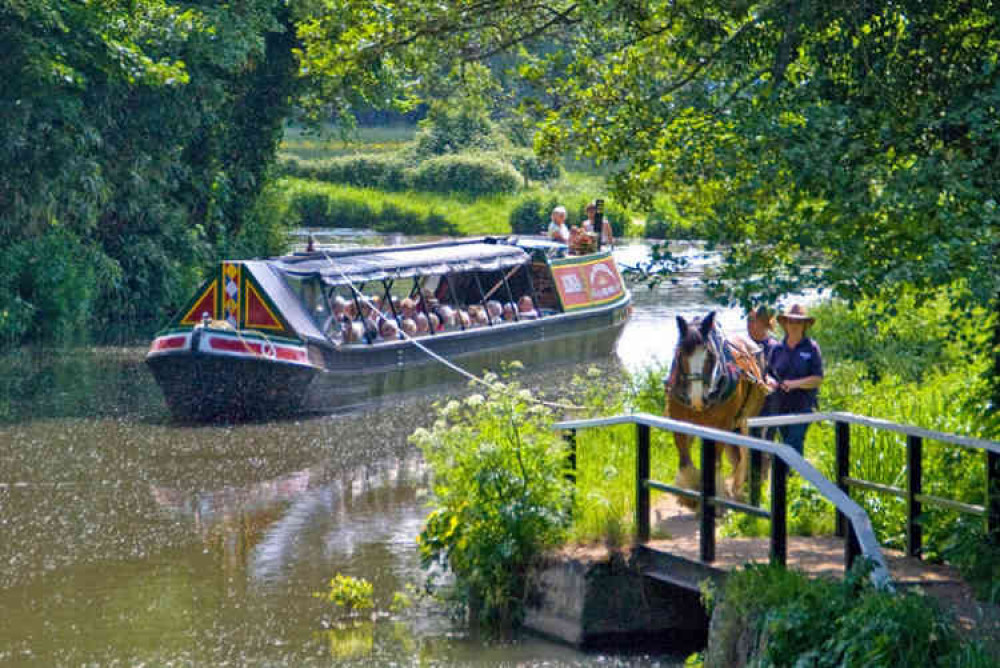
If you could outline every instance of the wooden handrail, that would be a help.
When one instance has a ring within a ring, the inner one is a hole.
[[[920,523],[924,503],[934,505],[969,514],[986,516],[987,534],[994,543],[1000,545],[1000,442],[946,433],[847,412],[825,412],[752,418],[748,420],[748,426],[761,428],[829,421],[836,424],[837,484],[847,494],[849,487],[858,487],[903,498],[907,501],[907,555],[919,557],[922,550],[922,527]],[[986,502],[983,506],[922,494],[923,444],[924,440],[933,441],[983,451],[985,455]],[[849,467],[850,437],[849,428],[852,424],[906,435],[907,477],[907,488],[903,489],[851,477]],[[843,527],[838,513],[837,535],[843,535]]]
[[[756,438],[645,413],[637,413],[610,417],[565,421],[554,424],[553,429],[576,431],[583,429],[628,424],[637,425],[639,449],[648,448],[648,429],[654,428],[701,438],[704,443],[724,443],[768,453],[809,482],[832,503],[851,528],[847,537],[845,555],[849,566],[852,560],[854,541],[861,554],[872,562],[871,578],[877,587],[892,589],[891,577],[868,515],[864,509],[789,446],[774,443]],[[716,495],[711,488],[714,481],[714,448],[703,447],[703,460],[712,463],[708,489],[702,488],[702,526],[712,529],[711,536],[701,535],[703,560],[711,561],[714,544],[714,506],[704,497]],[[648,461],[639,455],[637,465],[637,508],[645,508],[646,513],[637,513],[637,532],[641,543],[648,539]],[[775,542],[775,529],[783,533],[785,508],[772,508],[772,550]],[[775,471],[771,478],[784,478]],[[706,450],[711,450],[712,454],[706,457]]]
[[[950,444],[972,449],[978,449],[1000,455],[1000,442],[930,430],[915,426],[902,424],[847,412],[816,412],[814,413],[782,415],[752,418],[747,421],[749,427],[772,427],[796,424],[808,424],[825,421],[854,424]]]

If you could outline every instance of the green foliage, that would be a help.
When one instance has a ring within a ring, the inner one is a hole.
[[[521,187],[523,180],[521,176],[512,166],[487,155],[465,154],[436,156],[424,161],[412,172],[410,181],[414,190],[444,193],[460,193],[475,197],[486,195],[515,192]]]
[[[406,189],[409,181],[404,160],[392,154],[357,154],[322,160],[302,160],[290,157],[282,160],[280,166],[284,174],[289,176],[326,182],[396,191]]]
[[[289,224],[310,227],[372,229],[384,233],[393,232],[409,234],[433,234],[454,235],[460,230],[451,219],[429,207],[422,206],[405,198],[389,199],[376,190],[340,188],[310,181],[290,180],[285,182],[284,192]]]
[[[869,583],[863,563],[843,581],[809,578],[799,573],[776,567],[751,565],[728,576],[721,602],[726,622],[712,642],[724,652],[734,650],[738,634],[749,632],[749,657],[740,657],[755,666],[893,666],[914,665],[937,666],[988,665],[989,658],[984,647],[960,639],[954,620],[944,613],[933,599],[915,593],[893,594],[874,590]],[[740,660],[732,655],[724,657],[709,655],[706,660]]]
[[[507,154],[513,166],[527,181],[546,182],[553,182],[561,178],[563,171],[558,162],[537,156],[533,150],[527,149],[511,149]]]
[[[452,401],[438,408],[437,418],[431,430],[418,429],[411,438],[420,447],[433,474],[431,512],[419,537],[420,554],[425,566],[440,562],[454,574],[457,599],[472,608],[481,622],[489,626],[508,627],[518,624],[524,611],[527,569],[547,550],[561,543],[569,523],[570,488],[565,478],[565,453],[559,436],[552,431],[549,410],[534,403],[532,393],[511,382],[501,385],[495,375],[487,376],[492,385],[486,394],[473,394],[462,402]]]
[[[978,599],[1000,605],[1000,547],[990,540],[980,519],[973,520],[966,515],[958,519],[956,528],[951,532],[947,541],[941,548],[942,556],[950,563],[958,567],[963,577],[975,590]]]
[[[415,154],[420,159],[472,151],[495,151],[509,147],[509,141],[490,117],[491,100],[498,89],[488,69],[480,65],[471,65],[460,73],[458,82],[452,90],[431,100],[426,118],[420,122],[415,141]]]
[[[353,615],[360,611],[374,608],[374,588],[372,583],[362,578],[356,578],[337,573],[329,582],[329,590],[325,592],[315,592],[313,597],[324,598],[348,615]]]
[[[238,7],[185,5],[156,1],[69,4],[40,1],[5,6],[0,34],[5,55],[0,64],[0,204],[0,256],[17,263],[17,280],[4,278],[0,293],[7,314],[1,323],[3,340],[13,344],[25,339],[53,341],[83,340],[87,331],[104,340],[120,341],[151,332],[186,299],[199,278],[197,269],[238,238],[247,251],[259,234],[243,235],[271,163],[294,86],[288,8],[271,0],[253,0]]]

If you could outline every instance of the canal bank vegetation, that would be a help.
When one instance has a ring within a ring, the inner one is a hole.
[[[566,543],[599,544],[613,550],[626,548],[634,534],[635,431],[626,426],[580,432],[577,436],[574,471],[568,471],[569,445],[550,428],[556,419],[637,411],[662,413],[664,369],[650,369],[635,375],[618,375],[591,368],[560,389],[558,401],[579,407],[571,411],[539,402],[545,399],[513,383],[496,384],[488,391],[440,406],[433,428],[414,434],[433,472],[432,515],[421,535],[421,552],[426,562],[442,565],[456,576],[455,600],[479,610],[488,622],[516,623],[523,611],[525,569],[546,552]],[[996,438],[999,429],[985,396],[984,366],[989,363],[989,348],[982,345],[992,326],[986,313],[957,320],[948,318],[950,296],[943,294],[919,302],[914,294],[898,300],[895,314],[875,301],[862,300],[852,305],[834,301],[815,307],[817,322],[811,332],[821,342],[828,367],[821,397],[823,410],[843,410],[970,436]],[[958,567],[982,601],[996,603],[1000,578],[1000,551],[986,540],[981,520],[969,521],[949,511],[931,511],[924,515],[925,559],[945,561]],[[983,503],[985,496],[982,456],[940,444],[925,451],[926,489],[968,503]],[[856,476],[893,485],[905,479],[905,443],[890,435],[858,433],[854,443]],[[834,509],[814,490],[794,475],[789,480],[790,533],[806,536],[833,531]],[[856,497],[868,509],[881,542],[888,547],[904,547],[905,507],[894,499],[861,494]],[[829,477],[834,475],[833,429],[817,425],[810,430],[805,455]],[[653,432],[651,470],[657,479],[672,480],[677,470],[677,454],[670,434]],[[871,592],[871,609],[852,611],[845,625],[876,611],[887,626],[919,607],[912,598],[883,606],[884,595]],[[722,529],[725,535],[766,535],[767,525],[731,512]],[[769,574],[760,587],[786,587]],[[919,622],[943,625],[940,612]],[[823,600],[825,589],[816,594],[801,593],[805,600]],[[834,611],[814,611],[818,620]],[[884,647],[887,657],[902,648]],[[861,649],[845,646],[842,653]]]
[[[749,565],[728,575],[722,591],[708,591],[705,598],[709,608],[714,608],[709,644],[704,657],[704,666],[810,666],[814,667],[865,666],[878,667],[917,666],[957,668],[985,668],[995,665],[995,658],[982,643],[963,637],[951,617],[932,597],[915,592],[891,593],[873,589],[863,561],[841,581],[823,578],[814,579],[796,572],[765,565]]]

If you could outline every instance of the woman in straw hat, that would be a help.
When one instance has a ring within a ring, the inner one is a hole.
[[[778,316],[778,321],[785,332],[785,339],[773,348],[768,367],[768,385],[775,391],[774,412],[778,414],[796,414],[813,412],[818,404],[818,390],[823,380],[823,368],[821,352],[817,343],[804,334],[815,321],[801,304],[795,304]],[[781,440],[803,454],[805,436],[808,424],[780,426]]]

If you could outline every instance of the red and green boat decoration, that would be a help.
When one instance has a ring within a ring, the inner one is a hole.
[[[590,359],[610,352],[630,309],[630,295],[609,252],[569,257],[566,246],[535,238],[480,238],[391,247],[317,250],[272,259],[222,262],[151,344],[147,360],[174,416],[183,420],[252,419],[308,411],[329,411],[368,404],[385,396],[462,379],[427,353],[427,349],[476,373],[515,358],[531,366],[562,359]],[[404,336],[409,316],[428,327]],[[479,316],[481,323],[448,317],[464,310]]]

